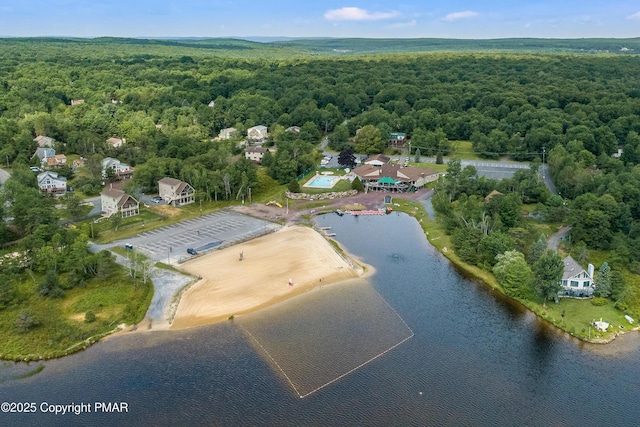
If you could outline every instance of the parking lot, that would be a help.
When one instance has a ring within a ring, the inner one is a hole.
[[[282,228],[277,224],[226,210],[181,222],[177,224],[150,231],[118,243],[122,245],[128,244],[156,261],[172,264],[184,261],[194,256],[187,253],[187,249],[194,249],[196,253],[205,252],[219,247],[226,246],[258,236]]]

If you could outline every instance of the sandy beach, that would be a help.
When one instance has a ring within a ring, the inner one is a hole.
[[[199,257],[180,265],[183,270],[203,278],[182,294],[171,328],[180,329],[214,323],[228,319],[232,315],[236,316],[249,313],[292,297],[315,287],[358,277],[363,274],[362,268],[355,269],[337,253],[329,242],[317,232],[308,227],[284,227],[275,233]]]

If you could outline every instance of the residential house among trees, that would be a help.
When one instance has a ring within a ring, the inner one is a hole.
[[[261,141],[267,138],[268,134],[267,131],[267,127],[262,125],[258,125],[250,128],[247,131],[247,138],[252,140]]]
[[[42,148],[51,148],[53,147],[54,139],[50,137],[41,135],[39,135],[33,140],[37,142],[39,147]]]
[[[66,193],[67,189],[67,178],[59,176],[57,172],[47,171],[42,173],[38,174],[37,179],[40,190],[45,193],[58,195],[62,195]]]
[[[235,133],[237,132],[237,128],[229,127],[231,128],[226,128],[222,129],[219,133],[219,139],[223,140],[227,140],[232,138],[235,137]]]
[[[437,171],[430,169],[426,169],[414,167],[403,167],[400,165],[387,163],[379,166],[368,164],[362,165],[353,170],[353,173],[359,177],[366,190],[402,192],[413,191],[423,187],[427,183],[437,180],[439,175]]]
[[[158,181],[159,195],[167,203],[177,207],[195,202],[195,190],[191,185],[187,183],[174,178],[165,177]]]
[[[368,165],[377,166],[381,166],[390,162],[390,158],[384,155],[380,154],[376,154],[368,158],[364,161],[364,164]]]
[[[32,158],[34,157],[38,157],[40,161],[41,167],[48,165],[48,160],[49,158],[53,158],[55,155],[55,150],[52,148],[43,147],[39,147],[34,154]]]
[[[115,214],[121,215],[124,218],[134,216],[139,214],[139,202],[133,197],[125,193],[124,191],[116,189],[110,189],[101,192],[101,199],[103,215],[106,217],[110,217]]]
[[[67,157],[63,154],[57,154],[52,157],[47,158],[47,166],[50,167],[54,167],[65,166],[67,162]]]
[[[102,177],[106,178],[112,173],[115,179],[127,179],[131,178],[133,173],[133,169],[129,165],[125,164],[114,158],[107,157],[102,160]],[[108,172],[109,170],[113,172]]]
[[[126,139],[124,138],[119,138],[111,137],[106,140],[107,144],[114,148],[118,148],[122,146],[122,145],[126,143]]]
[[[593,279],[594,275],[594,267],[592,264],[588,264],[588,268],[586,272],[571,256],[567,256],[564,260],[564,271],[561,283],[563,289],[558,294],[562,296],[579,297],[590,297],[593,293],[595,289],[595,284]]]
[[[268,148],[258,147],[247,147],[245,150],[245,157],[250,160],[256,163],[261,163],[263,157],[266,152],[270,152]]]
[[[406,133],[396,132],[390,134],[388,144],[391,147],[395,147],[400,148],[404,147],[407,139],[406,138]]]

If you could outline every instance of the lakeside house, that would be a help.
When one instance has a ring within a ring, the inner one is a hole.
[[[135,198],[121,190],[115,189],[111,189],[101,192],[101,199],[103,215],[106,217],[110,217],[115,214],[119,214],[123,218],[134,216],[139,214],[139,203]]]
[[[359,177],[365,187],[365,191],[382,191],[401,192],[414,191],[423,187],[426,183],[438,180],[439,175],[437,171],[431,169],[412,167],[404,167],[400,165],[387,163],[379,165],[369,164],[366,163],[353,170],[353,173]]]
[[[37,142],[39,147],[42,148],[52,148],[55,140],[53,138],[46,136],[42,135],[38,135],[33,141]]]
[[[561,296],[574,297],[591,297],[595,289],[595,284],[593,279],[594,275],[594,266],[589,263],[586,272],[571,256],[567,256],[563,261],[564,265],[564,270],[561,282],[562,289],[557,293]]]
[[[262,147],[258,146],[255,146],[257,147],[249,147],[245,148],[245,157],[253,162],[260,164],[265,153],[271,151],[267,148]]]
[[[102,177],[107,179],[107,171],[112,170],[117,180],[118,179],[127,179],[131,178],[133,173],[133,169],[128,165],[119,161],[120,160],[113,158],[107,157],[102,160]]]
[[[67,190],[67,178],[59,176],[57,172],[47,171],[39,174],[38,173],[37,180],[40,191],[49,194],[58,195],[64,195]]]
[[[195,202],[195,190],[190,184],[174,178],[166,177],[158,181],[159,195],[166,202],[174,206],[180,206],[190,204]]]
[[[262,125],[258,125],[250,128],[247,131],[247,138],[253,140],[257,141],[261,141],[267,138],[268,134],[267,129],[267,127]]]

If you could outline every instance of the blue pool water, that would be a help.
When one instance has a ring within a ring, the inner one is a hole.
[[[314,179],[308,182],[305,186],[309,187],[318,188],[331,188],[334,186],[338,179],[337,177],[333,176],[317,175]]]

